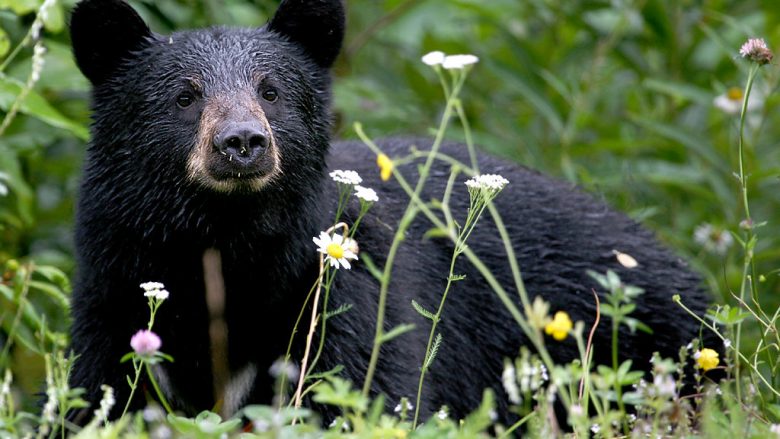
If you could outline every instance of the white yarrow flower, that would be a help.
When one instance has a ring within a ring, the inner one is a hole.
[[[356,247],[356,243],[353,239],[345,238],[340,234],[335,234],[331,237],[327,232],[321,232],[319,237],[314,237],[313,241],[318,247],[318,251],[326,256],[325,260],[329,262],[331,266],[337,269],[341,267],[347,269],[351,268],[349,260],[357,260],[359,256],[353,251]]]
[[[431,66],[441,65],[445,59],[445,54],[440,51],[432,51],[423,56],[421,59],[424,64]]]
[[[145,289],[143,290],[148,291],[164,289],[164,284],[163,284],[159,282],[146,282],[141,284],[140,283],[140,288]]]
[[[145,290],[144,296],[153,298],[162,301],[168,298],[170,293],[165,289],[163,284],[159,282],[147,282],[140,284],[140,287]]]
[[[335,170],[329,173],[329,175],[335,182],[350,185],[357,185],[361,183],[362,179],[356,171],[348,170]]]
[[[469,65],[477,63],[479,60],[479,58],[473,55],[469,54],[460,54],[456,55],[449,55],[444,58],[441,64],[444,69],[462,69]]]
[[[355,188],[355,196],[362,200],[369,202],[378,202],[378,196],[374,190],[358,185]]]
[[[477,189],[495,191],[500,191],[510,182],[498,174],[485,174],[483,175],[479,175],[467,180],[465,184],[472,189]]]

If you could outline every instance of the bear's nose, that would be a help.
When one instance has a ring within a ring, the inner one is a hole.
[[[214,146],[217,151],[231,159],[237,159],[241,161],[248,162],[255,158],[268,147],[269,142],[267,132],[260,124],[248,122],[230,124],[214,137]]]

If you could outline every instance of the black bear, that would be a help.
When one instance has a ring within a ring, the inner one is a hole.
[[[219,252],[225,292],[226,359],[230,374],[243,380],[245,393],[226,396],[235,407],[245,403],[271,403],[274,391],[268,367],[285,353],[291,328],[318,273],[320,259],[312,239],[331,224],[339,192],[326,175],[333,169],[355,169],[380,196],[355,235],[361,251],[382,268],[397,223],[408,199],[397,183],[379,181],[375,155],[358,142],[330,142],[330,69],[341,48],[345,20],[342,0],[283,0],[269,24],[257,29],[213,28],[160,35],[153,33],[135,11],[121,0],[84,0],[72,14],[71,33],[76,63],[92,84],[93,121],[78,202],[75,234],[78,270],[72,301],[72,350],[78,355],[70,384],[86,388],[86,398],[93,403],[100,399],[100,384],[112,385],[119,401],[127,400],[129,365],[119,363],[133,334],[146,325],[148,310],[139,283],[161,281],[171,293],[153,327],[176,362],[158,366],[161,385],[175,409],[189,414],[215,406],[209,327],[211,319],[205,296],[203,254],[212,248]],[[670,357],[698,334],[699,325],[670,300],[677,293],[696,312],[703,313],[708,301],[697,276],[640,225],[570,185],[496,159],[479,156],[482,172],[502,174],[510,183],[494,202],[505,220],[529,294],[547,299],[552,311],[563,310],[590,325],[596,316],[592,290],[601,290],[585,271],[616,271],[625,282],[646,289],[633,316],[653,328],[654,334],[621,332],[620,356],[644,368],[654,351]],[[478,405],[484,388],[492,387],[503,396],[500,381],[504,358],[515,356],[527,340],[479,272],[464,259],[455,269],[466,278],[455,285],[439,326],[444,341],[427,379],[420,407],[425,417],[445,404],[459,417]],[[387,394],[388,405],[415,395],[430,325],[410,306],[411,299],[434,310],[444,288],[453,247],[450,240],[425,236],[432,224],[420,215],[410,228],[396,258],[387,305],[386,328],[415,322],[416,329],[384,344],[371,392]],[[342,365],[341,376],[362,384],[372,347],[379,287],[364,263],[357,261],[351,271],[339,273],[331,294],[330,310],[349,303],[353,309],[329,321],[319,371]],[[512,277],[494,224],[485,218],[470,238],[469,247],[479,255],[514,298]],[[438,161],[422,197],[424,201],[442,197],[450,166]],[[404,155],[412,144],[427,149],[429,139],[389,139],[378,143],[391,157]],[[610,332],[606,322],[595,335],[595,361],[609,363]],[[574,341],[549,342],[553,357],[562,363],[578,356]],[[462,220],[469,202],[465,185],[458,183],[451,194],[452,211]],[[635,270],[622,267],[615,258],[615,249],[633,256],[640,264]],[[467,161],[463,145],[444,144],[445,153]],[[396,171],[416,179],[417,163],[397,167]],[[355,219],[358,207],[353,202],[344,216]],[[293,360],[301,361],[301,343],[295,343]],[[499,413],[506,412],[507,400],[498,398]],[[144,403],[138,392],[133,407]]]

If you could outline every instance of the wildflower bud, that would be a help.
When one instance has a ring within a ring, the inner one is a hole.
[[[746,58],[760,65],[764,65],[770,63],[773,58],[773,53],[767,46],[763,39],[755,38],[750,38],[740,49],[740,55],[744,58]]]
[[[9,259],[6,263],[6,270],[10,272],[16,272],[19,268],[20,267],[19,262],[15,259]]]
[[[739,223],[739,227],[744,230],[751,230],[753,227],[753,223],[751,219],[746,219],[744,220],[743,220]]]

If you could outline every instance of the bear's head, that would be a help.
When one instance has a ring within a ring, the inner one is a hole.
[[[75,59],[80,69],[93,85],[93,137],[89,162],[101,161],[101,168],[127,181],[142,176],[161,185],[190,186],[202,192],[240,194],[256,194],[264,192],[295,193],[301,181],[318,181],[324,167],[330,132],[330,84],[329,69],[339,52],[344,32],[344,12],[341,0],[283,0],[277,12],[267,25],[254,30],[220,27],[175,33],[165,36],[153,33],[132,7],[120,0],[84,0],[75,7],[71,21],[71,34]]]

